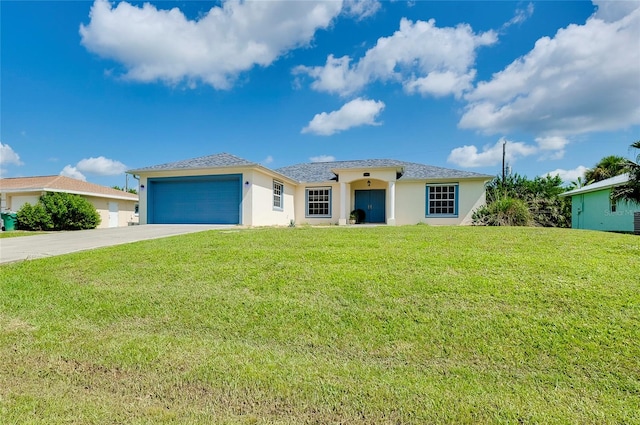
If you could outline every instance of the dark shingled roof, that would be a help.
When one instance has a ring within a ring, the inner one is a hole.
[[[303,163],[280,168],[275,171],[288,177],[303,183],[318,182],[324,182],[335,180],[335,174],[330,170],[335,169],[362,168],[375,168],[390,167],[403,168],[404,172],[399,180],[440,179],[483,178],[491,179],[492,176],[476,173],[445,168],[395,160],[385,159],[373,159],[369,160],[340,161],[330,162]]]
[[[274,171],[295,181],[303,183],[318,182],[327,182],[335,179],[335,174],[330,170],[335,169],[364,168],[376,168],[391,167],[405,170],[399,180],[485,178],[490,179],[492,176],[470,172],[432,166],[396,160],[384,159],[372,159],[368,160],[339,161],[329,162],[303,163],[280,168]],[[134,174],[143,172],[179,170],[184,169],[201,169],[225,167],[253,167],[259,164],[225,153],[212,155],[136,169],[127,171]]]
[[[161,171],[185,169],[200,169],[222,167],[247,166],[256,166],[257,164],[227,153],[217,154],[190,159],[147,167],[127,171],[130,173],[137,173],[147,171]]]

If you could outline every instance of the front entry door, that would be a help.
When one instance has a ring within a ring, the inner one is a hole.
[[[355,190],[355,209],[362,209],[365,213],[364,223],[385,223],[385,189],[375,189],[373,190]]]

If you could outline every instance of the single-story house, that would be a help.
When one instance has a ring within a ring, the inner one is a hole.
[[[63,192],[78,195],[86,199],[95,207],[101,218],[101,223],[97,228],[119,227],[138,222],[137,211],[138,195],[64,176],[55,175],[51,176],[4,178],[0,179],[0,195],[1,199],[0,210],[5,211],[12,211],[17,212],[24,204],[29,203],[33,205],[37,204],[39,197],[48,192]]]
[[[560,197],[571,197],[572,207],[572,229],[586,229],[607,231],[634,232],[634,212],[640,213],[640,205],[633,202],[616,202],[611,199],[611,193],[614,187],[624,184],[628,181],[628,174],[623,174],[591,184],[563,193]]]
[[[259,164],[225,153],[213,155],[126,171],[139,179],[140,209],[140,224],[198,223],[235,224],[254,226],[301,224],[347,224],[352,211],[360,208],[364,213],[363,222],[393,225],[425,223],[433,225],[450,225],[471,224],[473,211],[485,203],[485,184],[493,176],[388,159],[303,163],[273,170]]]

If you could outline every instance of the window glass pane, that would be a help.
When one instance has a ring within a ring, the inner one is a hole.
[[[330,216],[330,203],[331,189],[306,189],[307,193],[307,216]]]
[[[456,197],[456,185],[443,185],[439,186],[428,186],[427,210],[429,214],[454,215],[456,211],[455,207],[457,202]]]
[[[273,183],[273,206],[277,208],[282,208],[283,206],[282,196],[283,188],[283,184],[280,182],[274,180]]]

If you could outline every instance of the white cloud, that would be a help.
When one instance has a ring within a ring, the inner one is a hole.
[[[596,131],[616,130],[640,124],[640,79],[640,9],[636,9],[617,20],[608,23],[596,17],[600,14],[605,14],[603,7],[583,25],[571,25],[558,31],[553,38],[545,37],[539,39],[529,53],[513,62],[503,70],[493,75],[491,80],[479,83],[475,89],[464,96],[468,103],[458,127],[478,129],[487,134],[504,133],[523,131],[539,136],[558,135],[564,136]],[[620,3],[640,3],[636,2],[605,2],[606,15],[610,17],[621,15],[622,11],[629,12],[630,6],[624,6]]]
[[[534,11],[534,7],[533,3],[529,3],[526,8],[522,9],[517,9],[513,18],[504,24],[503,23],[502,29],[505,29],[513,25],[517,25],[521,24],[531,17]]]
[[[576,181],[579,177],[584,179],[585,172],[588,168],[584,166],[579,166],[576,168],[571,170],[557,169],[553,171],[546,173],[546,175],[554,176],[558,174],[564,183],[570,183]]]
[[[505,160],[510,163],[514,163],[517,159],[535,154],[539,150],[535,147],[521,142],[508,141],[502,138],[493,145],[485,145],[480,153],[477,147],[472,145],[467,145],[453,149],[449,155],[447,161],[462,167],[472,168],[476,167],[493,166],[502,163],[503,147],[503,143],[507,142],[506,149]]]
[[[461,24],[455,27],[438,28],[433,20],[412,22],[404,17],[400,22],[399,30],[389,37],[378,38],[376,45],[370,49],[356,62],[348,56],[337,58],[330,54],[324,66],[298,66],[292,71],[296,75],[306,74],[314,80],[311,85],[312,89],[346,96],[356,92],[375,81],[396,81],[402,83],[408,93],[418,92],[424,95],[441,96],[451,94],[460,96],[463,91],[471,88],[471,82],[475,76],[475,71],[472,67],[475,61],[477,48],[493,44],[497,41],[496,33],[492,31],[479,34],[475,34],[469,25]],[[442,88],[439,83],[446,84]]]
[[[325,66],[310,67],[302,66],[295,67],[293,71],[294,75],[306,74],[315,79],[311,86],[314,90],[344,95],[347,95],[359,90],[369,82],[368,77],[362,72],[357,72],[350,67],[351,58],[347,56],[336,58],[331,53],[327,58]]]
[[[90,23],[80,26],[81,41],[86,48],[102,57],[115,60],[126,68],[125,78],[142,82],[162,81],[171,84],[186,82],[189,87],[194,87],[200,81],[219,89],[229,89],[239,74],[256,66],[267,66],[291,49],[309,44],[317,30],[326,28],[342,9],[342,1],[254,1],[224,0],[221,6],[215,6],[197,20],[189,20],[177,7],[170,10],[160,10],[146,2],[140,8],[123,1],[114,6],[108,0],[95,0],[90,13]]]
[[[541,150],[555,150],[553,151],[563,150],[564,148],[569,142],[567,138],[560,136],[551,136],[547,137],[539,137],[535,139],[536,142]]]
[[[503,143],[506,142],[505,151],[505,158],[507,162],[512,163],[520,158],[538,154],[540,160],[555,160],[563,158],[565,152],[564,148],[570,142],[567,138],[560,136],[550,136],[546,137],[540,137],[535,139],[536,145],[531,145],[521,142],[510,141],[504,138],[500,138],[494,145],[485,145],[480,152],[476,146],[467,145],[453,149],[448,158],[449,162],[465,167],[472,167],[493,166],[501,163],[502,157]]]
[[[76,168],[81,172],[92,174],[107,176],[110,175],[116,175],[124,173],[127,168],[123,163],[100,156],[101,157],[94,157],[83,159],[77,163]]]
[[[71,177],[72,178],[84,181],[86,181],[86,178],[77,168],[70,165],[66,165],[60,173],[61,176]]]
[[[381,6],[380,2],[377,0],[344,0],[344,13],[348,16],[354,17],[359,20],[363,20],[376,14]]]
[[[470,88],[474,79],[476,74],[475,70],[471,70],[465,74],[460,75],[451,71],[441,72],[436,71],[429,73],[426,77],[420,78],[415,78],[404,83],[405,90],[409,93],[413,93],[417,92],[424,95],[430,94],[435,97],[441,97],[454,94],[458,97],[466,90]]]
[[[20,159],[19,155],[7,144],[0,143],[0,165],[9,164],[19,165],[17,166],[23,165],[23,163]]]
[[[324,112],[315,115],[306,128],[303,128],[302,133],[312,133],[320,135],[329,135],[355,127],[365,125],[381,125],[375,121],[379,113],[383,110],[385,106],[384,102],[357,98],[343,105],[339,110],[328,113]]]
[[[270,155],[269,155],[261,162],[266,165],[267,164],[271,164],[273,161],[273,157]]]
[[[320,156],[316,156],[309,158],[311,162],[315,163],[318,162],[331,162],[335,161],[335,157],[330,155],[318,155]]]
[[[565,153],[565,146],[570,142],[567,138],[560,136],[549,136],[545,137],[539,137],[535,139],[535,140],[542,155],[540,159],[549,159],[553,160],[562,159]]]
[[[640,7],[640,2],[636,0],[627,1],[611,0],[593,0],[593,4],[597,6],[597,10],[594,14],[595,18],[603,20],[607,22],[614,22],[628,15],[632,12]]]

